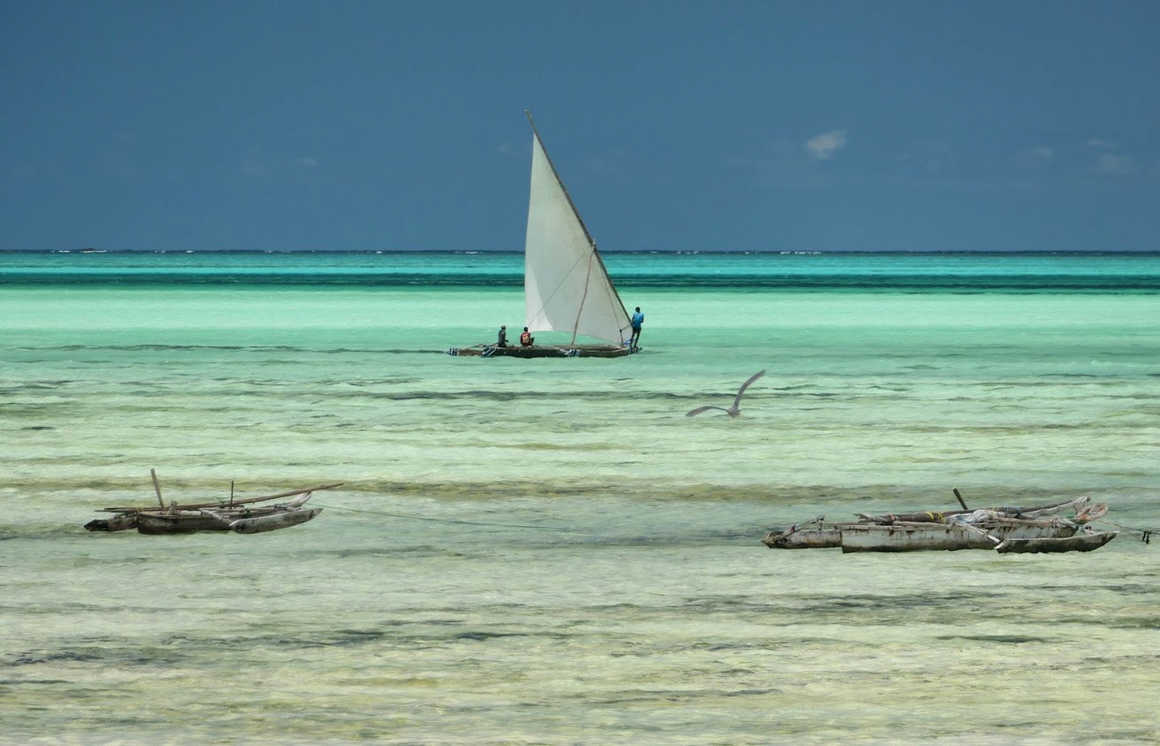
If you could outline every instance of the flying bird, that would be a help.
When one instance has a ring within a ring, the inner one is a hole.
[[[742,384],[733,402],[732,406],[727,409],[722,407],[710,405],[699,407],[689,411],[686,416],[692,417],[706,411],[715,409],[720,410],[726,413],[732,418],[740,415],[739,404],[743,394],[750,385],[767,372],[763,369],[752,376]]]

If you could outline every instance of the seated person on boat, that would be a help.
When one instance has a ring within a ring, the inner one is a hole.
[[[528,327],[525,326],[520,336],[520,344],[526,347],[534,345],[534,338],[530,333]]]

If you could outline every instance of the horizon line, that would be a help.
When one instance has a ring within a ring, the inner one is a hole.
[[[637,249],[601,250],[601,254],[712,255],[811,255],[834,254],[882,255],[889,254],[936,255],[961,254],[996,255],[1060,254],[1099,255],[1127,255],[1160,254],[1159,249]],[[275,254],[454,254],[466,255],[489,254],[524,254],[524,249],[103,249],[89,247],[78,249],[0,249],[0,254]]]

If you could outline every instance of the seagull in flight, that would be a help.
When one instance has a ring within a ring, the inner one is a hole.
[[[752,376],[741,385],[731,407],[725,408],[711,405],[699,407],[689,411],[686,416],[692,417],[706,411],[715,409],[720,410],[726,413],[732,418],[740,415],[739,404],[743,394],[750,385],[767,372],[763,369]]]

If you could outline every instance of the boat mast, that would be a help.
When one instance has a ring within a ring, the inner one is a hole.
[[[540,144],[540,148],[556,181],[564,195],[575,217],[582,229],[592,252],[602,271],[622,311],[624,318],[628,318],[627,312],[603,261],[595,242],[576,207],[549,154],[535,125],[533,118],[529,109],[523,109],[535,138]],[[574,346],[580,321],[592,268],[590,259],[588,266],[584,292],[573,326],[573,333],[571,343]],[[622,334],[625,328],[620,328]]]
[[[581,316],[587,296],[592,272],[592,258],[595,254],[589,256],[589,260],[587,264],[584,289],[581,298],[573,326],[573,330],[570,345],[575,345]]]

